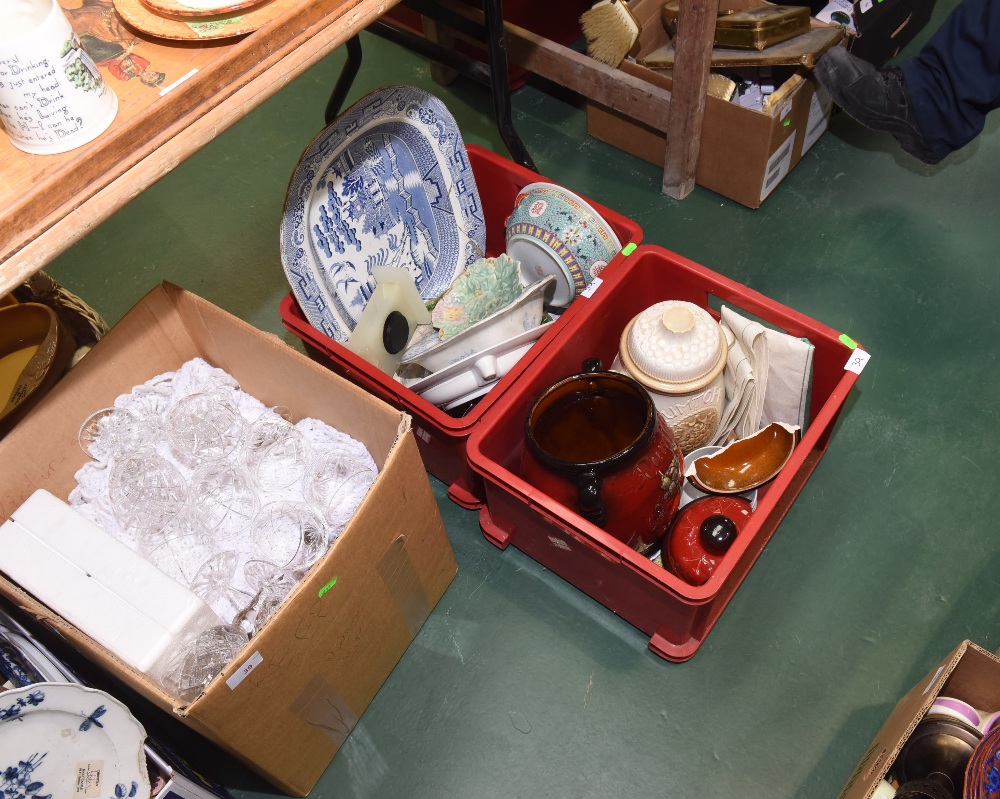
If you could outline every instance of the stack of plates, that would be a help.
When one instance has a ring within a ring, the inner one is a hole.
[[[547,322],[468,356],[428,376],[410,384],[409,388],[431,403],[450,410],[488,393],[517,363],[553,323]]]
[[[176,40],[205,40],[220,39],[244,35],[253,31],[295,6],[297,0],[114,0],[114,6],[126,23],[145,33],[161,38]]]
[[[30,632],[0,607],[0,684],[8,683],[17,688],[40,682],[79,682],[79,678],[53,655],[40,643],[31,636]]]

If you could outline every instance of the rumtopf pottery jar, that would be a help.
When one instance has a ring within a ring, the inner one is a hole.
[[[674,433],[683,452],[688,452],[711,443],[720,422],[725,403],[724,369],[728,354],[728,345],[720,325],[707,311],[690,302],[670,300],[655,304],[634,317],[626,326],[621,336],[619,350],[611,370],[624,372],[637,380],[650,392],[657,407]]]
[[[567,377],[546,389],[531,407],[526,420],[526,446],[523,450],[521,465],[526,480],[642,554],[647,554],[659,544],[678,509],[683,471],[682,455],[672,432],[654,406],[648,392],[636,381],[622,373],[602,371],[598,360],[584,363],[584,373]]]

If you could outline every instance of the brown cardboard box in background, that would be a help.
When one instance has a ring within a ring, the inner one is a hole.
[[[115,398],[154,376],[174,369],[199,356],[235,377],[243,389],[269,406],[286,405],[296,419],[315,417],[365,443],[381,472],[357,513],[329,553],[313,567],[278,612],[233,663],[193,702],[185,706],[1,576],[0,592],[58,632],[95,663],[238,758],[283,791],[302,797],[311,790],[458,571],[436,503],[406,416],[268,335],[188,292],[165,282],[142,299],[0,444],[0,521],[4,521],[38,487],[65,499],[75,484],[74,474],[87,459],[77,443],[80,425],[93,411],[113,405]]]
[[[897,703],[838,796],[838,799],[870,799],[880,780],[887,775],[902,747],[916,726],[939,695],[957,698],[977,708],[1000,708],[1000,658],[967,640],[962,643],[919,683]]]
[[[751,208],[757,208],[826,130],[833,101],[809,74],[802,74],[806,79],[778,107],[773,115],[748,109],[712,96],[707,96],[696,177],[698,184]],[[628,116],[588,100],[587,107],[588,132],[595,137],[659,166],[663,167],[666,147],[666,133],[637,122]],[[659,21],[659,0],[634,0],[630,5],[643,24],[637,60],[668,43],[669,38]],[[650,69],[638,63],[624,61],[618,69],[667,90],[673,88],[669,72]],[[743,0],[731,0],[732,7],[745,5]],[[790,75],[793,69],[785,67],[785,73]],[[781,74],[781,68],[775,66],[776,74]]]

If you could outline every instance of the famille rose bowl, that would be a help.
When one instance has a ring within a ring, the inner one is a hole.
[[[552,274],[556,279],[555,292],[549,303],[556,307],[565,307],[591,283],[623,247],[610,225],[584,200],[568,190],[551,183],[534,183],[523,187],[515,201],[515,206],[506,223],[506,253],[521,263],[523,279],[533,281]]]

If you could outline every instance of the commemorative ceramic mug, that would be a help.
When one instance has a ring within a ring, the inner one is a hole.
[[[93,61],[85,52],[57,0],[4,0],[4,23],[0,28],[0,119],[12,144],[19,149],[32,154],[53,154],[68,151],[93,140],[110,126],[117,112],[118,102],[116,95],[107,85]]]
[[[602,370],[599,361],[587,361],[583,373],[568,377],[547,388],[532,405],[526,420],[526,441],[521,466],[526,480],[637,551],[647,555],[659,543],[678,509],[683,471],[682,455],[673,435],[642,385],[626,375]]]

